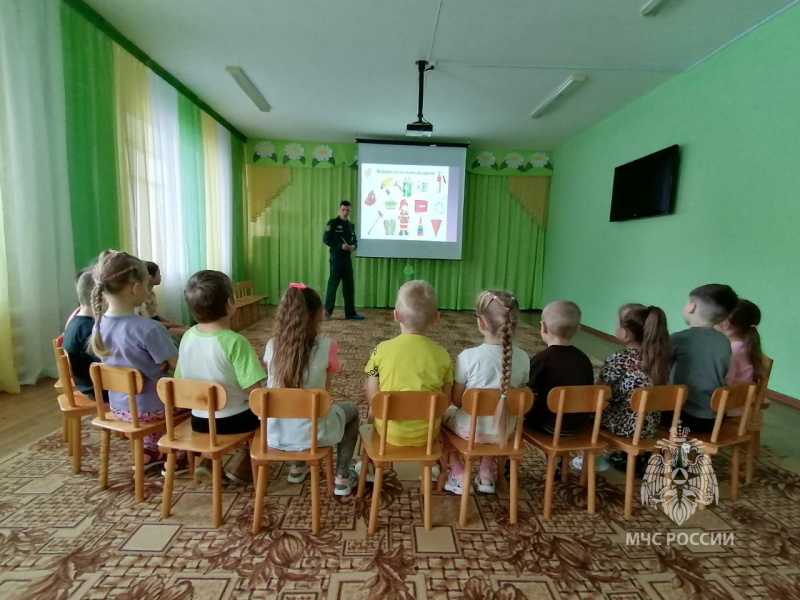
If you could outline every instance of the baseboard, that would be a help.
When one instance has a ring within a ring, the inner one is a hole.
[[[772,390],[767,390],[767,397],[772,400],[798,410],[800,410],[800,399],[795,398]],[[609,334],[586,325],[582,324],[581,328],[589,333],[608,341],[619,343],[615,336]]]

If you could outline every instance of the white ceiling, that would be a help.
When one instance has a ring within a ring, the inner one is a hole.
[[[442,0],[437,25],[438,0],[87,0],[92,7],[247,136],[305,140],[352,141],[356,135],[403,135],[406,123],[416,119],[417,82],[416,59],[435,60],[437,68],[426,75],[425,118],[434,124],[435,138],[458,138],[479,145],[547,149],[556,147],[698,61],[789,4],[791,0],[667,0],[658,15],[644,18],[638,12],[645,0]],[[530,120],[530,112],[573,72],[587,75],[587,81],[540,119]],[[242,67],[273,107],[270,113],[260,113],[224,70],[228,64]]]

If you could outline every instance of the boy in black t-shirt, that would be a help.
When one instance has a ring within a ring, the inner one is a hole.
[[[88,269],[79,275],[76,286],[80,307],[79,311],[68,323],[64,332],[62,346],[69,356],[73,377],[77,390],[94,399],[94,391],[89,372],[90,365],[94,362],[100,362],[99,358],[91,354],[87,346],[92,333],[94,322],[94,312],[91,305],[91,295],[94,284],[92,270]]]
[[[541,337],[549,347],[533,357],[530,363],[530,378],[527,386],[535,393],[535,399],[532,409],[525,417],[525,424],[534,429],[552,434],[555,427],[556,414],[549,410],[547,403],[548,394],[554,387],[567,386],[592,385],[595,379],[591,362],[587,355],[571,344],[572,338],[580,328],[581,311],[575,303],[568,301],[555,301],[548,304],[543,310],[540,325]],[[574,434],[588,422],[591,415],[584,413],[565,414],[562,421],[561,435],[565,436]]]

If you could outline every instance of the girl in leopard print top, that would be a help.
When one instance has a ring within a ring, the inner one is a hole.
[[[615,336],[625,345],[624,349],[607,358],[601,371],[600,380],[611,387],[612,397],[603,414],[602,426],[617,436],[633,437],[638,414],[631,410],[629,403],[633,391],[640,387],[666,385],[668,377],[670,364],[670,352],[666,316],[660,308],[652,306],[647,307],[640,304],[629,304],[620,308]],[[656,412],[646,415],[641,434],[642,439],[655,437],[661,414]]]

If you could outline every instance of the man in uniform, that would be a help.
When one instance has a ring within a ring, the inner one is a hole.
[[[345,200],[340,203],[338,217],[331,220],[327,223],[323,237],[323,241],[330,249],[330,275],[327,288],[325,307],[325,321],[329,320],[335,305],[336,295],[340,281],[343,285],[343,293],[345,305],[345,319],[360,320],[365,317],[356,313],[354,299],[354,281],[351,255],[356,251],[357,239],[354,224],[348,220],[351,212],[351,203]]]

